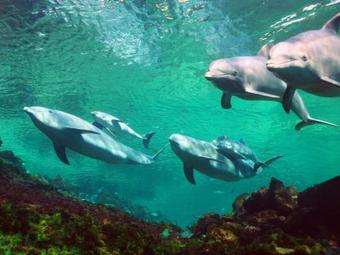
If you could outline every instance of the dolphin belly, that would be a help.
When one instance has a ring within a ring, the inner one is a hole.
[[[211,160],[203,159],[197,160],[197,158],[194,164],[193,163],[193,168],[206,175],[215,179],[219,179],[225,181],[237,181],[241,179],[242,178],[237,172],[233,163],[233,162],[228,159],[224,162],[217,162],[219,161],[212,162]]]
[[[315,84],[315,86],[311,85],[313,86],[304,87],[303,90],[309,93],[324,97],[339,97],[340,95],[340,89],[338,88],[325,88],[319,85],[320,84]]]
[[[115,141],[110,137],[106,137],[106,134],[83,134],[79,136],[67,136],[67,142],[65,142],[65,146],[72,150],[89,157],[109,163],[114,164],[120,163],[129,164],[148,164],[152,162],[147,156],[128,147]]]

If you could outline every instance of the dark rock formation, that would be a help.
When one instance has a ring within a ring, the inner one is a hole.
[[[298,201],[298,209],[290,216],[287,228],[291,233],[302,235],[307,234],[319,238],[326,236],[332,236],[333,239],[340,240],[340,175],[323,183],[307,189],[299,194]]]

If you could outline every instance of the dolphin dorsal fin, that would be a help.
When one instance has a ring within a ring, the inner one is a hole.
[[[242,137],[239,141],[240,143],[247,146],[247,145],[243,138]]]
[[[340,28],[340,13],[337,14],[326,23],[322,28],[322,29],[326,29],[333,30],[337,33],[339,34]]]
[[[261,56],[267,59],[269,58],[269,52],[271,48],[272,48],[274,44],[270,42],[268,43],[263,46],[262,47],[257,54],[259,56]]]
[[[216,141],[221,141],[228,140],[228,137],[224,135],[225,136],[221,136],[217,137]]]

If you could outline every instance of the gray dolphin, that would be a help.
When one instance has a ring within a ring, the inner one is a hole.
[[[242,138],[239,142],[233,141],[225,136],[221,136],[211,142],[217,147],[218,152],[232,160],[236,166],[242,173],[245,176],[250,175],[246,173],[253,173],[257,171],[261,167],[266,167],[274,161],[282,157],[283,156],[277,156],[264,162],[259,161],[254,153],[245,142]]]
[[[266,65],[270,45],[266,45],[262,47],[257,56],[248,56],[220,59],[216,60],[211,63],[208,71],[205,75],[206,79],[212,82],[214,86],[223,91],[221,102],[222,107],[226,109],[231,108],[231,97],[236,96],[243,99],[250,100],[267,100],[279,102],[281,103],[285,91],[287,87],[285,83],[267,70]],[[302,99],[298,93],[293,96],[292,109],[301,120],[295,127],[296,131],[306,126],[316,124],[323,124],[332,126],[336,126],[335,124],[317,119],[311,117]]]
[[[111,137],[90,123],[76,116],[60,111],[34,106],[36,107],[25,107],[24,110],[30,117],[37,128],[39,129],[52,140],[56,154],[63,163],[69,164],[69,161],[66,155],[65,149],[66,147],[70,149],[86,156],[113,164],[119,163],[126,164],[151,164],[161,152],[164,148],[157,152],[154,156],[150,156],[135,150],[116,141]]]
[[[245,142],[242,138],[239,142],[237,142],[233,141],[226,136],[221,136],[216,139],[212,141],[212,144],[216,146],[218,148],[217,151],[226,156],[230,158],[239,159],[248,159],[253,161],[256,162],[258,161],[255,154],[254,153]]]
[[[150,132],[144,135],[144,136],[140,134],[134,130],[125,123],[118,118],[106,113],[98,111],[91,112],[95,122],[92,124],[101,129],[105,128],[114,134],[124,136],[128,136],[137,138],[142,140],[145,148],[148,148],[151,139],[155,133],[156,132]]]
[[[233,181],[237,181],[243,178],[248,178],[254,176],[259,173],[255,167],[255,163],[250,163],[253,161],[241,159],[234,162],[217,151],[217,147],[212,143],[200,140],[179,134],[172,134],[169,138],[170,144],[175,154],[183,161],[184,173],[187,179],[190,183],[195,184],[194,174],[193,170],[195,169],[206,175],[216,179],[224,180],[229,182]]]
[[[301,89],[316,95],[326,97],[340,97],[340,38],[339,34],[340,26],[340,12],[326,23],[321,29],[308,31],[301,33],[290,38],[271,47],[268,58],[267,65],[268,70],[272,71],[275,75],[286,82],[288,86],[283,97],[283,106],[286,112],[289,112],[296,89]]]

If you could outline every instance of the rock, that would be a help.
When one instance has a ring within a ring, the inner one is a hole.
[[[237,237],[231,230],[223,228],[218,227],[214,227],[214,228],[209,229],[208,234],[208,238],[213,238],[214,240],[218,240],[223,242],[226,243],[236,243],[238,239]]]
[[[190,229],[193,234],[193,236],[199,236],[206,235],[208,231],[209,228],[214,225],[217,226],[221,226],[224,222],[224,216],[221,216],[217,214],[207,214],[199,219],[196,224],[190,227]]]
[[[269,189],[262,188],[258,191],[252,194],[248,199],[244,201],[244,207],[248,213],[254,213],[266,210],[275,210],[279,215],[286,216],[292,212],[297,206],[297,197],[298,193],[295,188],[291,187],[285,187],[282,182],[274,178],[272,178]]]
[[[23,162],[20,158],[15,155],[12,151],[6,150],[5,151],[1,151],[0,154],[0,158],[5,160],[13,164],[14,165],[18,166],[22,166]]]
[[[317,238],[320,238],[324,236],[333,236],[340,241],[340,175],[323,183],[307,189],[299,194],[298,201],[298,208],[289,218],[287,226],[287,231],[299,235],[303,235],[307,234]]]
[[[300,207],[311,208],[316,208],[320,211],[327,212],[335,211],[339,213],[340,211],[340,176],[334,178],[313,187],[309,188],[304,191],[300,193],[298,201]]]
[[[246,213],[246,211],[244,207],[244,202],[248,199],[250,195],[248,193],[244,193],[236,197],[236,198],[232,205],[234,215],[237,217],[238,217]]]

